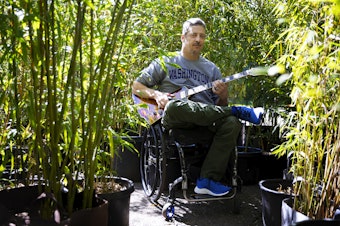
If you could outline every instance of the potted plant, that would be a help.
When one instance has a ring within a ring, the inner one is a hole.
[[[130,197],[134,189],[134,182],[126,177],[121,175],[125,173],[117,170],[117,165],[115,159],[120,155],[122,149],[129,149],[126,151],[134,155],[137,151],[133,142],[130,141],[128,135],[122,136],[115,135],[117,136],[110,137],[109,142],[104,144],[101,151],[98,153],[97,160],[98,158],[97,164],[98,168],[95,179],[94,188],[99,197],[108,201],[108,226],[112,226],[116,225],[127,226],[129,225],[129,217]],[[130,166],[130,163],[125,158],[125,164]]]
[[[98,1],[52,2],[47,1],[6,3],[2,17],[4,23],[1,30],[2,41],[6,44],[1,54],[1,107],[1,125],[2,132],[0,142],[2,148],[0,174],[9,166],[11,171],[19,161],[18,169],[28,174],[22,182],[26,185],[38,183],[39,193],[54,194],[52,199],[45,199],[42,210],[47,210],[53,199],[66,210],[67,216],[72,217],[75,212],[74,205],[78,191],[82,191],[81,205],[78,209],[87,209],[92,207],[94,202],[94,180],[97,169],[98,155],[102,144],[118,133],[117,122],[126,117],[126,113],[122,112],[124,102],[125,79],[124,68],[120,55],[125,38],[125,32],[133,1],[124,1],[103,3]],[[25,146],[28,151],[17,156],[11,151],[4,152],[6,146],[14,146],[18,149]],[[48,209],[46,218],[50,217]],[[67,197],[62,196],[66,191]]]
[[[339,13],[335,9],[340,6],[333,2],[321,1],[317,2],[295,1],[293,5],[286,1],[278,3],[275,9],[276,15],[284,21],[289,18],[289,22],[293,19],[294,23],[289,23],[285,32],[281,35],[280,44],[285,50],[280,58],[279,62],[289,67],[289,73],[281,77],[278,82],[288,82],[292,84],[293,88],[290,96],[296,111],[288,114],[291,118],[287,117],[286,122],[293,122],[284,126],[286,141],[277,148],[274,153],[280,156],[287,154],[291,157],[290,171],[296,181],[292,187],[295,194],[293,205],[293,209],[302,213],[311,219],[319,220],[333,218],[336,210],[340,204],[339,188],[340,184],[340,122],[339,111],[340,107],[339,78],[339,66],[340,61],[338,40],[339,26],[330,21],[339,21]]]

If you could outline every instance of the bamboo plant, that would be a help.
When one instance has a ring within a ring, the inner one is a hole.
[[[79,189],[84,191],[83,208],[91,207],[94,188],[94,177],[98,169],[97,160],[103,142],[113,142],[112,137],[123,134],[122,122],[129,110],[127,98],[129,92],[126,88],[126,74],[120,57],[126,35],[125,34],[134,0],[127,0],[107,2],[97,1],[41,1],[7,1],[0,5],[3,11],[1,32],[2,50],[0,55],[1,65],[0,95],[1,105],[1,125],[2,134],[0,140],[2,161],[0,171],[4,171],[5,166],[9,161],[13,167],[15,160],[13,153],[3,151],[8,144],[27,145],[29,151],[20,158],[27,164],[20,168],[25,168],[29,179],[38,179],[39,184],[43,184],[47,192],[53,192],[59,202],[62,204],[61,191],[64,186],[68,191],[68,212],[71,213],[75,194]],[[110,148],[109,159],[114,156],[114,148]]]
[[[277,42],[275,48],[279,47],[284,50],[279,62],[287,65],[291,73],[280,79],[281,82],[288,82],[292,84],[293,88],[290,95],[295,111],[290,113],[286,121],[290,122],[283,127],[286,140],[274,153],[280,156],[286,154],[291,157],[291,164],[290,169],[296,181],[293,186],[295,194],[299,194],[294,198],[294,208],[313,219],[333,218],[335,211],[340,205],[340,120],[339,116],[340,108],[340,59],[339,50],[340,36],[338,6],[334,1],[289,0],[278,4],[275,11],[281,22],[286,22],[279,26],[286,26],[285,31]]]

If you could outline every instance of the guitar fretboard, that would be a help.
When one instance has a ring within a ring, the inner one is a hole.
[[[180,91],[178,95],[180,99],[183,99],[190,96],[195,94],[212,88],[213,84],[214,83],[207,83],[209,84],[202,85],[189,89],[187,89]],[[248,75],[249,75],[249,70],[248,70],[241,72],[224,78],[220,80],[224,83],[226,83],[230,81],[244,77]]]

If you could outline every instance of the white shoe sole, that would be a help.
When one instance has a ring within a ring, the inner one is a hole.
[[[205,188],[199,188],[196,186],[194,190],[194,192],[198,194],[202,194],[214,196],[218,196],[217,197],[226,195],[230,192],[229,191],[219,194],[214,193],[211,191]]]
[[[264,112],[264,109],[261,107],[256,107],[258,108],[254,108],[254,112],[255,114],[258,118],[262,116]]]

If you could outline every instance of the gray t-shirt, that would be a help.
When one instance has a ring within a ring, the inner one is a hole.
[[[172,93],[180,89],[184,86],[189,89],[198,86],[207,84],[222,78],[221,72],[215,64],[201,56],[198,61],[191,61],[187,60],[179,53],[173,57],[163,57],[164,63],[159,59],[152,62],[148,67],[143,70],[137,80],[139,82],[150,88],[155,88],[163,92]],[[210,104],[215,104],[218,97],[210,89],[193,95],[190,99],[194,101]],[[166,70],[163,69],[165,65]]]

